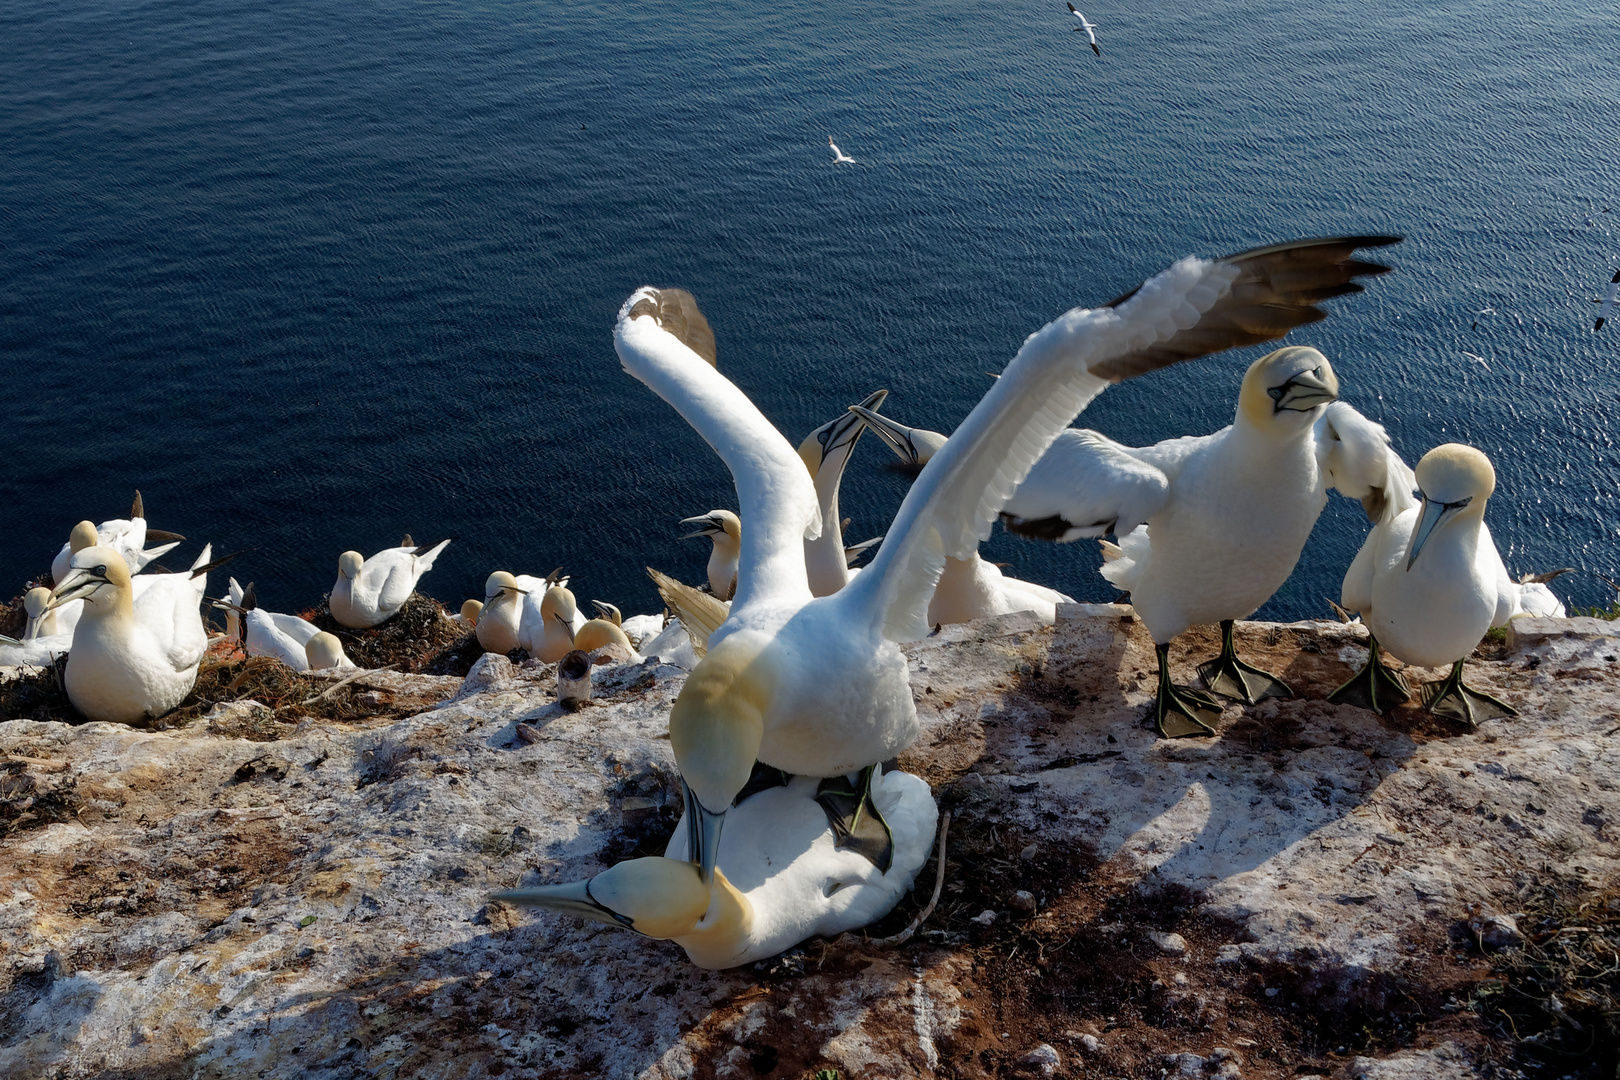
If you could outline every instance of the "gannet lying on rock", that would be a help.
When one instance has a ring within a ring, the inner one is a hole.
[[[742,393],[694,345],[714,337],[691,295],[676,289],[638,288],[621,308],[614,341],[624,368],[674,406],[720,455],[732,472],[749,538],[740,553],[737,591],[728,615],[684,685],[671,711],[669,732],[695,826],[692,848],[706,884],[712,878],[722,827],[756,760],[793,774],[832,778],[862,768],[868,785],[875,765],[908,746],[919,730],[900,642],[927,634],[927,607],[947,557],[969,558],[1030,466],[1089,401],[1111,383],[1227,347],[1272,339],[1319,317],[1316,301],[1354,289],[1349,280],[1374,269],[1351,258],[1356,247],[1392,241],[1388,238],[1334,238],[1271,246],[1213,262],[1188,257],[1103,309],[1075,309],[1030,336],[1006,370],[912,485],[875,559],[857,578],[831,597],[810,596],[801,542],[821,529],[814,485],[793,448]],[[882,819],[874,808],[850,820],[848,832]]]
[[[1504,625],[1523,604],[1521,587],[1509,577],[1483,518],[1496,482],[1488,457],[1474,447],[1453,443],[1437,447],[1424,456],[1414,471],[1422,500],[1379,524],[1368,537],[1344,577],[1341,604],[1348,610],[1360,613],[1371,635],[1368,664],[1330,696],[1330,700],[1384,712],[1409,699],[1410,689],[1404,678],[1381,663],[1381,649],[1409,663],[1425,667],[1452,666],[1450,677],[1422,686],[1422,705],[1431,712],[1476,725],[1481,720],[1518,714],[1507,704],[1462,684],[1463,663],[1490,627]]]
[[[306,648],[309,641],[322,631],[314,623],[297,616],[266,611],[258,607],[254,585],[250,582],[234,604],[215,603],[239,619],[239,634],[245,652],[249,657],[260,656],[276,659],[295,671],[308,671]]]
[[[339,559],[339,575],[329,598],[330,611],[338,623],[346,627],[358,629],[376,626],[394,615],[411,596],[421,576],[430,570],[437,556],[450,541],[446,539],[430,547],[403,546],[384,550],[365,560],[357,551],[345,551]]]
[[[891,826],[895,862],[887,874],[856,852],[841,848],[817,795],[818,780],[801,776],[751,795],[731,810],[710,889],[691,860],[689,829],[679,824],[665,856],[624,861],[586,881],[519,889],[494,894],[491,899],[522,905],[543,907],[634,930],[649,937],[673,939],[697,966],[713,969],[734,967],[776,954],[816,934],[828,937],[864,926],[887,914],[903,898],[928,856],[938,813],[926,783],[905,772],[889,772],[873,779],[870,796]]]
[[[153,560],[176,547],[185,538],[177,534],[148,529],[140,492],[136,491],[129,519],[111,519],[97,526],[87,521],[76,526],[52,562],[52,581],[59,583],[67,571],[72,553],[84,547],[99,545],[117,550],[134,576]],[[160,546],[143,550],[148,540],[157,541]]]
[[[93,545],[73,554],[63,579],[52,592],[53,605],[83,598],[85,606],[74,634],[64,674],[65,690],[75,709],[89,720],[139,724],[158,718],[178,705],[192,689],[207,642],[200,610],[212,546],[205,546],[189,574],[154,575],[139,604],[135,604],[128,567],[117,550]]]
[[[1090,430],[1064,431],[1006,505],[1002,516],[1010,532],[1056,542],[1115,533],[1119,545],[1104,544],[1103,576],[1125,592],[1157,644],[1159,667],[1154,716],[1160,734],[1169,737],[1212,734],[1222,706],[1204,691],[1170,683],[1168,642],[1195,624],[1221,624],[1222,654],[1198,668],[1205,685],[1216,693],[1250,702],[1293,693],[1284,682],[1236,658],[1233,623],[1260,608],[1290,575],[1325,503],[1328,485],[1361,499],[1370,516],[1410,489],[1410,472],[1391,448],[1383,429],[1338,400],[1339,383],[1326,357],[1311,347],[1285,347],[1255,361],[1245,374],[1233,425],[1209,436],[1172,439],[1145,448],[1127,447]]]

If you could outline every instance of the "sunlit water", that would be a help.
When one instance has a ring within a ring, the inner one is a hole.
[[[646,564],[700,581],[707,545],[678,539],[677,519],[736,503],[725,468],[675,413],[620,369],[610,344],[614,311],[638,284],[679,284],[695,292],[717,332],[721,365],[793,442],[875,388],[891,389],[887,412],[912,424],[951,430],[1029,333],[1070,306],[1103,302],[1185,254],[1218,255],[1278,239],[1342,232],[1401,232],[1408,242],[1380,254],[1398,269],[1293,338],[1331,356],[1350,403],[1388,426],[1409,463],[1440,441],[1471,441],[1494,458],[1500,482],[1487,517],[1513,571],[1572,565],[1616,576],[1617,333],[1591,333],[1592,303],[1620,260],[1616,120],[1620,67],[1612,12],[1576,4],[1453,4],[1420,12],[1345,2],[1088,5],[1103,51],[1093,57],[1060,3],[712,3],[318,3],[5,1],[0,13],[0,355],[5,356],[0,593],[44,569],[75,520],[122,516],[138,486],[153,526],[187,534],[177,567],[210,539],[273,610],[310,607],[332,586],[338,552],[455,537],[422,589],[452,603],[480,593],[489,570],[572,572],[577,593],[656,611]],[[1228,423],[1251,348],[1111,388],[1081,420],[1127,443],[1209,431]],[[1321,616],[1367,526],[1357,504],[1336,497],[1267,617]],[[1081,598],[1110,598],[1094,545],[1044,546],[996,532],[985,554]],[[851,465],[842,500],[853,540],[881,533],[905,489],[880,442],[866,439]],[[1554,586],[1585,605],[1609,592],[1585,573]],[[828,134],[860,164],[831,166]]]

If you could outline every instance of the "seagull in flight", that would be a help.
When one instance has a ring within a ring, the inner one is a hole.
[[[1069,11],[1078,19],[1081,25],[1073,28],[1074,32],[1087,32],[1090,46],[1096,55],[1100,56],[1100,50],[1097,43],[1095,31],[1096,25],[1088,21],[1082,12],[1075,8],[1071,1],[1066,4]]]
[[[838,146],[833,141],[831,135],[828,138],[828,146],[833,152],[835,156],[833,160],[833,164],[844,163],[856,163],[855,159],[844,154]]]
[[[1611,281],[1607,295],[1599,301],[1600,306],[1594,327],[1594,332],[1601,330],[1620,295],[1620,271],[1616,271]]]

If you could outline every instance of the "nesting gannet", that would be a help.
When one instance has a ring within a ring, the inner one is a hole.
[[[954,624],[1021,611],[1031,611],[1048,624],[1056,622],[1056,604],[1074,602],[1068,595],[1038,584],[1004,576],[997,565],[983,560],[976,550],[967,558],[947,557],[928,610],[929,625]],[[850,411],[862,417],[908,468],[922,468],[947,441],[947,437],[937,432],[902,425],[866,406],[853,406]]]
[[[111,519],[96,526],[89,522],[81,522],[73,531],[68,542],[63,545],[52,562],[52,580],[59,583],[66,572],[73,551],[98,544],[119,551],[132,575],[140,572],[149,562],[175,548],[185,538],[177,534],[148,529],[141,494],[136,491],[128,519]],[[157,541],[160,546],[145,550],[148,540]]]
[[[573,593],[562,585],[553,585],[545,590],[540,601],[538,618],[525,617],[520,627],[519,645],[531,655],[545,663],[554,663],[574,649],[573,640],[576,632],[585,622],[583,614],[579,612]]]
[[[480,618],[484,605],[483,601],[469,598],[463,602],[457,616],[452,617],[453,621],[458,621],[469,629],[475,630]]]
[[[801,540],[821,529],[814,487],[793,448],[746,397],[687,342],[712,335],[690,294],[674,289],[639,288],[621,307],[614,342],[624,368],[672,405],[716,450],[733,473],[742,517],[750,522],[731,611],[677,697],[670,718],[671,741],[692,814],[692,844],[706,881],[711,878],[724,817],[758,761],[794,774],[828,777],[865,769],[894,755],[916,737],[917,721],[899,642],[924,636],[928,603],[947,557],[966,558],[975,551],[1007,498],[1054,437],[1109,383],[1232,346],[1277,338],[1297,325],[1324,317],[1314,303],[1355,289],[1349,279],[1383,268],[1353,260],[1354,249],[1395,239],[1353,236],[1267,246],[1217,261],[1186,258],[1111,304],[1095,310],[1075,309],[1029,337],[1011,363],[912,486],[871,565],[845,588],[829,597],[810,597]]]
[[[1488,458],[1474,447],[1453,443],[1434,448],[1420,460],[1414,472],[1421,501],[1379,524],[1370,534],[1344,577],[1341,602],[1346,609],[1362,614],[1371,638],[1367,665],[1330,696],[1330,700],[1382,711],[1404,702],[1411,692],[1404,678],[1381,663],[1380,651],[1387,651],[1409,663],[1427,667],[1452,666],[1449,677],[1422,686],[1422,705],[1431,712],[1474,724],[1484,719],[1517,714],[1509,705],[1462,684],[1463,662],[1492,625],[1505,625],[1521,602],[1520,591],[1508,576],[1483,518],[1496,476]]]
[[[258,607],[254,585],[250,582],[235,605],[240,611],[232,611],[230,605],[216,604],[239,617],[240,635],[246,655],[270,657],[280,661],[294,671],[308,670],[306,647],[311,639],[321,632],[315,624],[298,616],[266,611]]]
[[[905,772],[891,772],[873,779],[871,795],[893,830],[894,867],[885,873],[856,852],[841,847],[818,798],[818,780],[801,776],[751,795],[730,811],[711,890],[704,885],[688,845],[688,831],[679,826],[665,856],[625,861],[586,881],[513,890],[495,894],[491,899],[556,910],[631,929],[650,937],[673,939],[700,968],[726,969],[776,954],[814,935],[831,936],[869,924],[889,912],[904,895],[927,858],[938,812],[925,782]]]
[[[1100,56],[1100,50],[1097,43],[1095,31],[1097,28],[1096,24],[1090,23],[1083,14],[1071,3],[1067,3],[1068,10],[1078,19],[1081,25],[1073,28],[1074,32],[1083,32],[1087,34],[1090,46],[1096,55]]]
[[[1599,301],[1600,305],[1596,320],[1593,328],[1594,332],[1601,330],[1620,295],[1620,270],[1617,270],[1611,281],[1607,294]]]
[[[628,655],[628,663],[640,663],[642,658],[629,638],[621,627],[605,618],[594,618],[586,621],[574,634],[572,647],[589,654],[611,644],[616,644],[623,648]]]
[[[338,577],[329,598],[329,607],[334,618],[343,626],[357,629],[375,626],[393,616],[411,596],[420,577],[431,569],[437,556],[450,541],[446,539],[430,547],[399,547],[382,550],[367,560],[355,551],[347,551],[340,556]]]
[[[73,602],[57,607],[51,606],[51,589],[40,586],[29,590],[24,596],[24,605],[27,618],[23,640],[28,641],[64,637],[69,641],[82,613],[83,602]]]
[[[1222,708],[1208,693],[1169,682],[1168,643],[1192,625],[1221,623],[1222,653],[1198,669],[1210,691],[1249,702],[1293,693],[1283,681],[1236,658],[1232,625],[1256,611],[1287,580],[1324,505],[1328,486],[1359,499],[1375,519],[1385,503],[1410,490],[1410,475],[1381,428],[1338,400],[1338,381],[1327,359],[1312,347],[1285,347],[1255,361],[1245,374],[1233,424],[1214,435],[1173,439],[1143,448],[1126,447],[1090,430],[1066,430],[1028,476],[1002,512],[1010,532],[1057,542],[1115,533],[1118,545],[1104,544],[1103,576],[1129,595],[1156,644],[1160,664],[1154,718],[1162,736],[1210,735]]]
[[[813,596],[823,596],[838,592],[850,579],[851,553],[843,541],[843,523],[839,515],[838,497],[843,472],[866,425],[864,419],[848,410],[836,418],[816,428],[799,444],[798,453],[811,474],[816,492],[823,528],[817,536],[803,541],[809,585]],[[876,410],[888,396],[888,390],[877,390],[862,401],[862,407]]]
[[[89,720],[136,724],[157,718],[177,706],[190,691],[208,642],[200,611],[212,547],[206,545],[189,574],[155,575],[138,606],[134,601],[131,576],[121,554],[113,548],[94,546],[73,553],[67,572],[52,592],[53,605],[83,598],[85,606],[75,631],[64,674],[65,689],[75,709]]]
[[[342,670],[355,670],[357,667],[344,651],[340,639],[328,632],[322,631],[312,636],[304,645],[306,668],[299,670],[319,671],[335,669]]]
[[[694,531],[683,535],[682,539],[706,537],[712,541],[712,549],[707,565],[707,574],[710,591],[721,600],[730,600],[735,590],[741,539],[741,521],[735,513],[724,509],[715,509],[704,515],[681,520],[680,524],[700,526]]]
[[[543,596],[552,581],[527,575],[515,575],[503,569],[491,573],[486,580],[486,592],[475,630],[478,642],[487,652],[508,653],[519,648],[520,630],[524,614],[525,601],[531,596]]]
[[[844,154],[838,146],[833,141],[829,134],[828,141],[828,146],[833,152],[835,156],[832,163],[836,164],[841,163],[856,163],[855,159]]]

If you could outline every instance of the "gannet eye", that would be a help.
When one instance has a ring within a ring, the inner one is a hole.
[[[817,432],[817,442],[824,447],[826,446],[832,431],[829,429],[828,429]]]
[[[1287,383],[1282,386],[1268,388],[1267,393],[1270,398],[1274,401],[1280,401],[1287,389]]]
[[[1449,510],[1460,509],[1467,506],[1472,500],[1472,495],[1458,501],[1444,504],[1445,508]]]
[[[106,573],[106,564],[102,564],[95,567],[93,571],[93,574],[98,577],[104,577]]]

